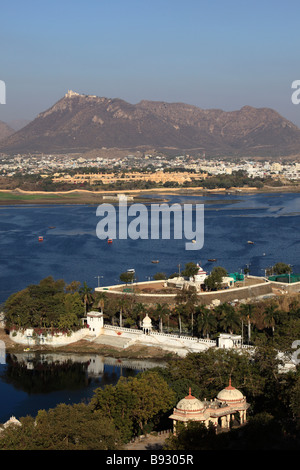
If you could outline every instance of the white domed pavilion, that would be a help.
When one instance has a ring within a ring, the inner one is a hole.
[[[218,401],[223,404],[225,403],[229,405],[238,404],[243,402],[246,400],[242,393],[231,385],[231,378],[229,381],[229,385],[218,393],[217,398]]]
[[[148,315],[148,313],[147,313],[142,322],[142,328],[144,333],[147,334],[151,332],[152,328],[152,323],[151,319]]]
[[[191,394],[191,388],[189,388],[189,395],[184,398],[178,402],[176,409],[187,413],[193,413],[203,411],[204,407],[203,403],[199,400],[193,396]]]
[[[221,429],[230,427],[230,423],[234,418],[237,413],[239,416],[240,425],[246,423],[246,411],[250,406],[246,401],[246,397],[237,389],[231,385],[231,378],[227,387],[220,391],[215,399],[210,401],[202,401],[191,395],[191,389],[189,389],[189,395],[179,401],[169,418],[173,420],[173,432],[176,436],[176,426],[178,421],[183,422],[186,426],[189,421],[203,422],[208,427],[209,423],[213,423],[217,427],[218,425]]]

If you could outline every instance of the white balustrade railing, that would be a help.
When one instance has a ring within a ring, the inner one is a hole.
[[[180,340],[205,343],[205,344],[216,345],[216,341],[203,338],[199,338],[187,336],[176,334],[171,334],[158,332],[154,331],[151,331],[147,334],[154,336],[158,336],[168,338],[170,339],[173,338],[177,340],[180,339]],[[106,329],[113,330],[117,332],[123,332],[133,334],[143,335],[144,334],[142,330],[133,329],[124,327],[109,325],[104,325],[105,330]]]

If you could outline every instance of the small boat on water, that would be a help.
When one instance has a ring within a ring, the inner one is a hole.
[[[135,269],[131,268],[132,269],[127,269],[127,273],[131,273],[134,274],[135,273]]]
[[[110,237],[107,241],[108,244],[112,244],[113,241]]]
[[[57,227],[53,226],[50,226],[47,228],[51,229],[55,229]]]
[[[43,241],[43,236],[39,236],[38,241],[41,242]]]
[[[155,264],[159,263],[159,260],[153,260],[151,261],[154,265]]]
[[[247,241],[248,244],[254,244],[254,242],[252,241]]]
[[[208,262],[215,262],[218,260],[216,259],[208,259]]]

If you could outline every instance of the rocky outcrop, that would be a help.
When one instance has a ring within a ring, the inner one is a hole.
[[[247,155],[276,156],[300,153],[300,129],[275,111],[268,108],[256,108],[245,106],[239,110],[228,112],[217,109],[206,110],[188,104],[144,101],[134,105],[119,99],[113,99],[88,95],[83,95],[70,91],[49,109],[41,113],[29,124],[0,142],[0,151],[8,153],[27,152],[62,152],[85,151],[104,148],[132,149],[183,150],[206,155]]]

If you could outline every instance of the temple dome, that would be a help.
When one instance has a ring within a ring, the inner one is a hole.
[[[229,386],[220,391],[217,396],[217,400],[221,401],[222,402],[234,403],[243,401],[245,398],[242,393],[231,385],[231,378],[229,381]]]
[[[189,395],[179,401],[176,407],[177,410],[190,412],[203,410],[204,406],[202,402],[195,397],[191,395],[191,389],[189,389]]]
[[[142,322],[142,326],[145,328],[150,327],[152,327],[152,322],[149,316],[148,317],[148,313],[147,313]]]

